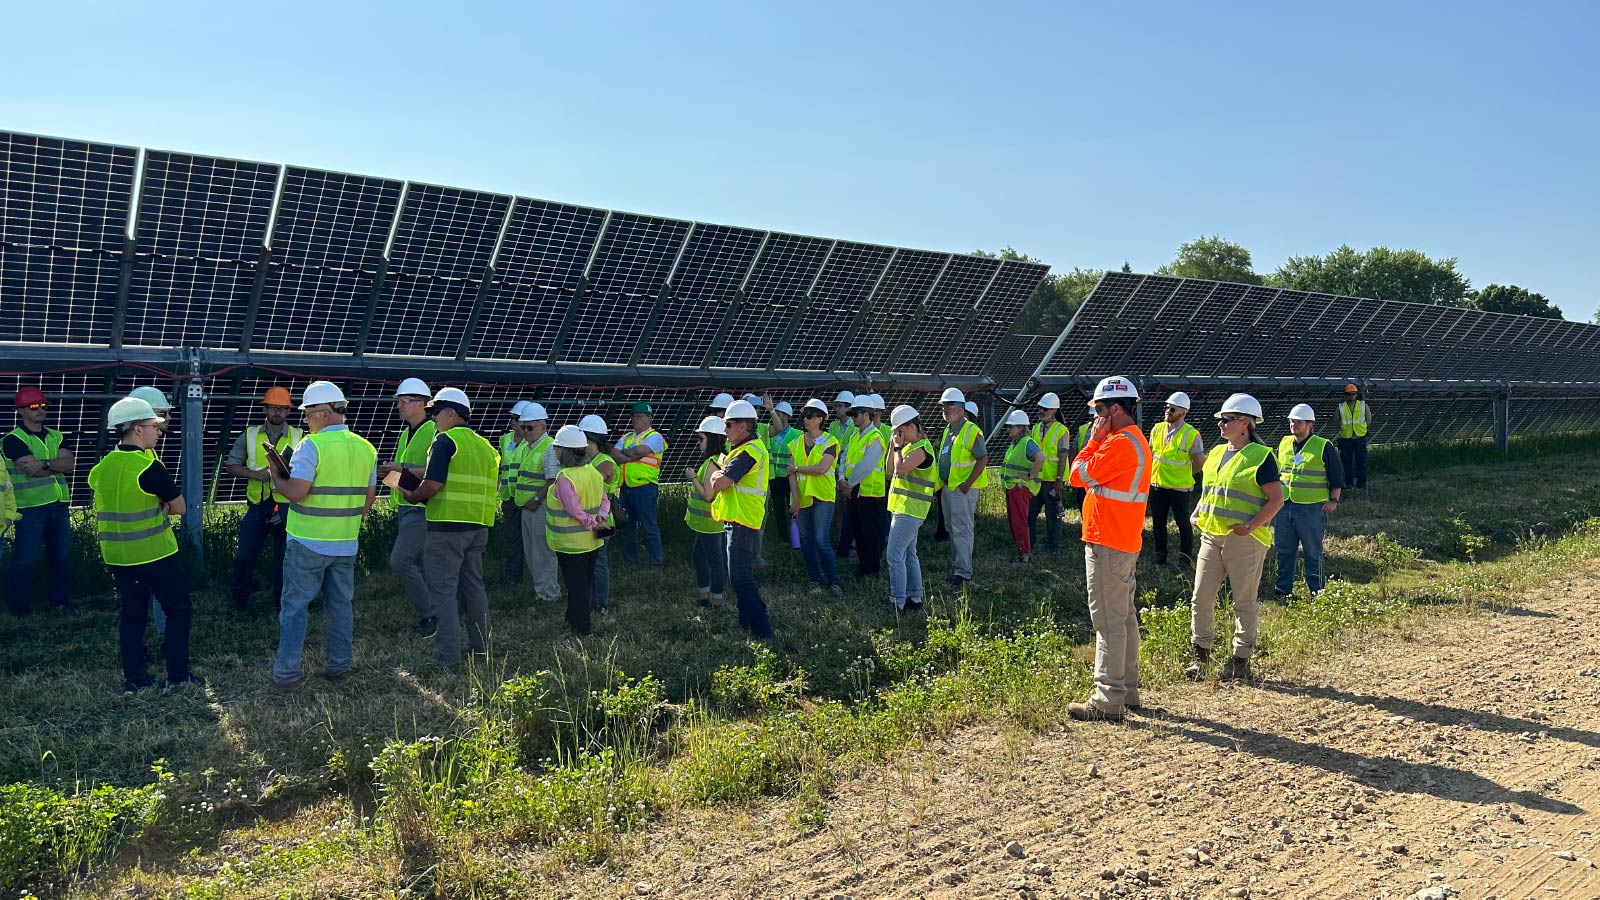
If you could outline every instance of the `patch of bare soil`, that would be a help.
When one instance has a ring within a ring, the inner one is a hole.
[[[1073,725],[1053,735],[1022,735],[971,729],[840,787],[828,826],[802,834],[786,816],[786,804],[696,813],[641,837],[636,858],[619,872],[567,872],[549,886],[567,896],[710,898],[1199,898],[1254,897],[1378,898],[1600,898],[1600,578],[1589,572],[1529,594],[1518,609],[1472,617],[1428,616],[1393,635],[1362,641],[1288,681],[1269,678],[1254,686],[1200,684],[1147,695],[1145,712],[1123,725]]]

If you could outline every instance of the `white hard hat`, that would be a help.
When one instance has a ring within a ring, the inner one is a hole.
[[[725,422],[721,418],[714,416],[708,416],[703,418],[698,427],[697,431],[710,434],[719,435],[726,435],[726,427]]]
[[[1049,409],[1059,409],[1061,404],[1059,397],[1055,392],[1048,392],[1041,396],[1037,404],[1040,408]]]
[[[979,412],[977,404],[973,401],[966,401],[963,405],[966,412],[974,416],[978,415]]]
[[[747,393],[741,398],[753,406],[758,408],[763,405],[761,398],[757,395],[753,393]]]
[[[608,428],[604,418],[594,414],[590,414],[583,417],[578,424],[578,428],[582,431],[588,433],[596,434],[604,436],[608,433]]]
[[[817,398],[810,398],[804,405],[803,409],[814,409],[820,411],[826,416],[829,412],[827,405]]]
[[[786,401],[780,401],[774,407],[775,411],[788,416],[793,416],[793,409],[790,403]]]
[[[586,449],[588,445],[588,439],[581,427],[566,424],[559,429],[554,440],[556,446],[569,449]]]
[[[340,402],[345,402],[346,398],[342,391],[335,385],[327,381],[316,381],[307,386],[303,394],[300,409],[304,410],[311,406]]]
[[[470,411],[471,405],[469,398],[460,388],[446,387],[437,391],[429,405],[430,408],[440,403],[452,403],[460,406]]]
[[[167,420],[157,415],[149,402],[137,397],[129,396],[116,401],[111,407],[108,413],[108,429],[114,430],[119,426],[130,423],[151,420],[158,424],[162,424]]]
[[[1191,408],[1191,399],[1186,393],[1179,391],[1170,395],[1165,402],[1165,405],[1188,410]]]
[[[856,397],[851,391],[845,390],[841,390],[836,396],[834,403],[840,403],[848,405],[854,405]]]
[[[520,416],[527,406],[529,401],[522,400],[514,403],[510,410],[510,414],[516,416]]]
[[[1236,393],[1229,396],[1215,415],[1216,419],[1227,413],[1241,414],[1252,417],[1258,424],[1262,419],[1263,415],[1261,406],[1258,400],[1249,394],[1241,393]]]
[[[918,411],[915,407],[905,404],[900,404],[892,411],[890,419],[892,426],[896,428],[920,417]]]
[[[172,410],[172,404],[163,392],[152,386],[141,386],[132,390],[127,397],[145,400],[154,411],[163,412]]]
[[[1294,420],[1312,422],[1316,421],[1314,410],[1309,404],[1301,403],[1292,408],[1287,417],[1290,420]]]
[[[724,392],[716,395],[710,403],[710,408],[724,410],[732,403],[734,398],[728,393]]]
[[[1018,408],[1008,413],[1004,420],[1004,424],[1008,426],[1017,425],[1026,427],[1030,424],[1028,416],[1025,410]]]
[[[530,401],[525,403],[524,407],[519,418],[519,422],[531,422],[548,420],[548,415],[546,409],[539,403]]]
[[[885,410],[885,403],[883,398],[880,394],[874,393],[868,397],[871,404],[870,408],[877,411],[881,411]]]
[[[1111,376],[1101,380],[1097,385],[1088,405],[1093,406],[1098,402],[1105,400],[1127,399],[1137,401],[1139,397],[1138,391],[1130,380],[1121,376]]]
[[[963,404],[965,401],[964,393],[959,389],[951,387],[944,390],[940,399],[940,404],[949,403]]]
[[[757,414],[753,405],[744,400],[738,400],[729,404],[724,415],[724,420],[753,419],[757,418]]]
[[[431,397],[433,393],[427,384],[419,378],[411,377],[403,380],[395,392],[396,397],[406,396]]]

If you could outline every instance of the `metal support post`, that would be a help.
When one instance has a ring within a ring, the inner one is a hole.
[[[187,501],[183,521],[183,533],[194,554],[194,567],[203,566],[204,478],[203,444],[204,438],[204,387],[201,378],[201,351],[197,348],[187,348],[181,351],[188,364],[189,378],[182,392],[182,437],[181,476],[183,494]]]
[[[1510,420],[1510,390],[1505,390],[1496,394],[1494,398],[1494,437],[1497,448],[1504,454],[1509,454]]]

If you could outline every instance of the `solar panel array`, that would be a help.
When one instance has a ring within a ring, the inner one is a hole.
[[[1048,271],[1040,264],[898,248],[611,211],[501,194],[289,166],[0,132],[0,342],[111,348],[201,347],[217,351],[635,366],[917,373],[981,376],[1024,302]]]

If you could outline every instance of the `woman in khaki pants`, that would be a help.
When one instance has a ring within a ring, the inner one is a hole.
[[[1271,523],[1285,500],[1273,451],[1259,440],[1255,428],[1262,420],[1261,404],[1249,394],[1233,394],[1217,414],[1221,442],[1210,450],[1205,463],[1199,501],[1191,519],[1200,533],[1192,611],[1192,641],[1195,660],[1184,672],[1192,681],[1201,678],[1210,659],[1215,635],[1215,603],[1224,577],[1228,581],[1233,601],[1232,651],[1221,672],[1221,680],[1250,680],[1249,663],[1258,635],[1258,594],[1263,567],[1272,540]]]

